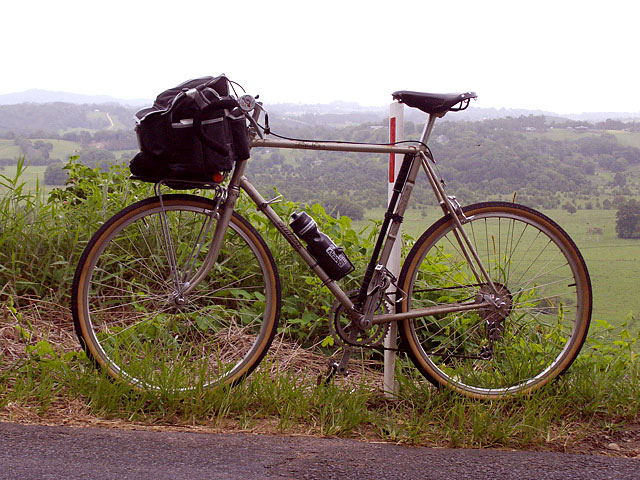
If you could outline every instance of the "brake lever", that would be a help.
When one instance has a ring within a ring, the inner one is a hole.
[[[249,121],[250,124],[261,139],[265,138],[264,137],[262,131],[257,121],[259,117],[261,111],[265,111],[262,107],[262,103],[256,101],[256,97],[247,94],[242,96],[238,99],[238,103],[245,116]],[[253,114],[250,113],[253,111]]]

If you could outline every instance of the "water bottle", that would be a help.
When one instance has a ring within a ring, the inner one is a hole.
[[[294,233],[306,243],[308,251],[332,280],[338,280],[342,278],[354,269],[353,265],[345,254],[343,249],[336,246],[332,240],[326,235],[319,231],[317,224],[309,215],[304,212],[294,212],[291,216],[290,226]]]

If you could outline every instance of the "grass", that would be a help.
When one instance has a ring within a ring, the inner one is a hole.
[[[280,335],[266,360],[250,378],[237,386],[198,390],[189,395],[133,391],[120,382],[115,382],[93,368],[76,341],[67,304],[69,282],[84,240],[110,211],[121,208],[117,202],[133,202],[128,182],[117,186],[114,179],[103,185],[99,176],[93,192],[75,192],[89,197],[80,208],[69,204],[75,197],[51,205],[38,202],[38,193],[28,193],[17,172],[15,179],[6,179],[14,194],[0,197],[4,229],[0,231],[3,283],[0,300],[0,420],[19,421],[190,428],[212,431],[232,431],[333,436],[441,447],[482,447],[550,450],[583,453],[610,453],[629,456],[640,455],[640,364],[636,352],[637,338],[634,333],[597,316],[583,351],[566,375],[530,396],[502,401],[474,401],[447,391],[436,390],[401,356],[396,369],[400,387],[397,397],[390,401],[381,392],[381,363],[364,357],[352,364],[353,375],[328,386],[317,386],[316,378],[326,370],[327,352],[301,348],[284,335]],[[573,216],[558,211],[553,217],[578,236],[589,219],[603,223],[612,212],[580,211]],[[424,216],[419,211],[407,213],[407,232],[422,231],[439,215],[435,209]],[[587,253],[592,242],[614,241],[606,229],[601,238],[577,242]],[[620,448],[608,451],[606,446],[613,443]],[[109,188],[120,188],[117,194],[110,194]]]
[[[640,148],[640,137],[637,133],[621,130],[595,130],[585,129],[581,130],[558,128],[554,128],[541,132],[527,132],[527,136],[534,137],[541,136],[548,139],[556,141],[573,141],[582,139],[586,137],[600,136],[603,132],[615,136],[618,141],[622,146]]]
[[[20,172],[20,180],[24,185],[23,187],[25,191],[34,192],[38,189],[39,193],[46,193],[52,188],[44,186],[44,174],[47,166],[29,166]],[[20,167],[16,165],[7,165],[0,169],[0,174],[8,178],[14,179]],[[0,185],[0,194],[4,191],[6,191],[6,186]]]
[[[610,130],[606,132],[615,136],[620,144],[624,146],[631,147],[640,148],[640,137],[637,133],[617,130]]]
[[[594,293],[594,318],[603,319],[615,325],[622,325],[631,315],[640,318],[640,299],[637,295],[637,283],[640,276],[640,250],[640,240],[626,240],[617,238],[615,231],[615,210],[580,210],[573,215],[561,209],[542,211],[553,219],[566,230],[576,243],[583,254],[591,275]],[[411,209],[406,213],[402,231],[416,238],[441,215],[440,208],[434,207],[423,211]],[[34,191],[39,180],[42,195],[48,194],[52,187],[44,187],[43,181],[45,166],[30,166],[21,173],[21,180],[24,184],[24,191]],[[0,173],[9,178],[15,177],[17,166],[4,166]],[[367,218],[382,219],[384,214],[383,209],[372,209],[367,212]],[[364,226],[367,222],[354,222],[359,227]],[[598,228],[602,230],[602,234],[591,233]],[[5,188],[0,185],[0,193]]]
[[[542,211],[562,227],[572,238],[580,250],[587,264],[591,277],[594,299],[593,319],[602,319],[617,326],[627,322],[630,317],[640,318],[640,300],[637,287],[640,277],[640,240],[618,239],[615,230],[615,210],[578,210],[574,215],[560,209]],[[402,231],[415,239],[441,216],[441,209],[434,207],[423,211],[411,209],[406,212]],[[383,219],[384,209],[370,209],[366,214],[369,219]],[[632,331],[636,332],[640,329],[640,325],[632,325]],[[368,221],[355,222],[358,227],[364,226]],[[598,228],[602,230],[602,234],[594,233]]]
[[[624,239],[618,238],[615,232],[615,210],[580,210],[573,215],[563,210],[553,210],[546,213],[564,228],[574,240],[581,251],[589,269],[592,281],[594,298],[594,318],[602,319],[619,326],[632,315],[640,319],[640,299],[637,288],[640,277],[640,240]],[[596,227],[602,229],[602,234],[592,233]]]
[[[53,148],[50,153],[50,158],[53,160],[67,161],[70,156],[77,155],[82,148],[77,142],[67,141],[68,140],[41,138],[43,139],[30,139],[31,142],[35,142],[39,140],[52,144]],[[0,159],[6,158],[17,159],[24,155],[20,147],[16,145],[13,140],[0,139]]]
[[[21,148],[12,140],[0,139],[0,158],[9,158],[16,159],[23,155]]]
[[[0,369],[0,418],[4,420],[121,426],[177,427],[208,431],[249,431],[258,433],[333,436],[437,447],[530,449],[585,453],[602,453],[611,442],[618,442],[620,449],[609,453],[631,456],[640,454],[640,441],[622,441],[640,427],[640,364],[629,348],[633,340],[613,346],[600,343],[609,332],[603,326],[598,329],[568,373],[548,386],[526,397],[500,401],[473,401],[447,391],[436,390],[423,380],[403,358],[398,363],[399,394],[391,400],[382,395],[380,366],[355,362],[354,375],[325,386],[316,384],[317,374],[324,372],[326,358],[318,352],[287,347],[280,337],[276,339],[279,356],[271,355],[249,379],[234,387],[227,386],[198,391],[189,395],[134,391],[93,368],[70,333],[69,312],[51,305],[22,299],[21,306],[4,301],[0,321],[0,341],[5,353]]]
[[[70,156],[77,155],[82,149],[79,143],[66,140],[56,139],[41,139],[42,141],[53,144],[53,149],[50,153],[50,158],[66,162]],[[31,141],[34,142],[39,139],[35,139]]]

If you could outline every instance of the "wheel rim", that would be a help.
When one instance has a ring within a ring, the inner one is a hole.
[[[491,299],[498,304],[498,308],[421,318],[408,322],[410,334],[408,340],[417,352],[416,360],[431,379],[466,394],[479,397],[503,396],[531,390],[549,381],[567,368],[577,353],[585,336],[588,320],[584,321],[588,307],[584,298],[590,298],[588,284],[580,258],[570,241],[554,225],[542,221],[534,215],[509,209],[498,212],[476,210],[467,212],[471,219],[464,227],[498,291]],[[404,308],[422,308],[453,301],[461,302],[485,299],[490,290],[485,283],[479,283],[468,266],[451,228],[452,222],[445,222],[430,235],[430,239],[412,260],[414,275],[407,287],[408,298]]]
[[[188,296],[180,294],[186,283],[202,266],[215,225],[209,205],[174,203],[165,202],[167,228],[174,247],[176,269],[172,269],[165,245],[159,205],[135,212],[105,234],[105,238],[94,247],[82,284],[84,324],[92,356],[113,375],[139,388],[172,391],[188,390],[205,387],[224,381],[234,381],[251,370],[268,347],[274,327],[274,274],[260,246],[256,245],[246,227],[233,218],[225,237],[217,262],[206,276]]]

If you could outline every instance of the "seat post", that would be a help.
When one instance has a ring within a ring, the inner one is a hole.
[[[436,118],[444,116],[444,112],[443,114],[430,114],[427,122],[425,125],[421,138],[421,143],[427,144],[429,138],[433,129],[435,122]]]

